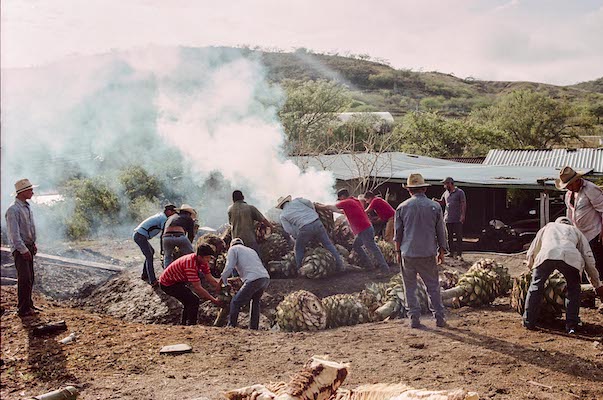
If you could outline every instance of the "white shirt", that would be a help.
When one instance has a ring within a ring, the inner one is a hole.
[[[590,242],[601,233],[603,213],[603,191],[597,185],[582,178],[582,186],[578,192],[574,192],[568,191],[565,196],[565,201],[567,208],[567,216],[572,222],[586,237]],[[570,202],[572,195],[574,198],[574,206]]]
[[[571,225],[561,223],[551,222],[539,230],[527,253],[528,263],[529,267],[537,267],[546,260],[560,260],[575,268],[581,273],[586,267],[586,272],[592,285],[596,288],[602,286],[595,265],[595,260],[588,241],[584,234],[578,229]]]
[[[225,284],[235,268],[243,282],[252,281],[262,278],[268,278],[270,277],[263,265],[261,260],[256,251],[248,247],[241,245],[237,245],[230,247],[227,253],[227,260],[225,268],[221,275],[221,279]]]

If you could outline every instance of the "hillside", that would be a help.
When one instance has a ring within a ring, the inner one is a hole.
[[[411,110],[430,108],[438,111],[447,116],[465,116],[474,109],[492,104],[498,97],[520,89],[527,89],[546,93],[557,99],[564,99],[573,103],[603,102],[603,78],[570,86],[560,86],[531,82],[484,81],[474,79],[470,77],[463,79],[452,75],[435,72],[420,72],[408,70],[397,70],[385,64],[365,59],[311,53],[303,50],[292,53],[261,52],[261,59],[268,69],[270,79],[277,82],[287,79],[305,80],[326,79],[339,81],[351,89],[354,101],[350,111],[389,111],[395,116],[400,116]]]

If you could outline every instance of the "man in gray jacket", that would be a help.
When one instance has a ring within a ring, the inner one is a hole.
[[[283,210],[280,216],[280,219],[284,230],[295,239],[295,245],[294,250],[297,269],[301,268],[305,252],[305,248],[309,241],[315,240],[321,243],[335,258],[338,270],[343,270],[343,261],[338,251],[331,241],[326,230],[319,217],[312,202],[303,198],[297,198],[293,199],[289,196],[279,198],[276,207]]]
[[[238,323],[238,316],[241,308],[251,302],[249,329],[257,330],[259,326],[260,310],[260,300],[264,291],[268,286],[270,282],[270,277],[257,253],[254,249],[245,246],[241,238],[234,238],[231,243],[231,247],[227,253],[227,258],[226,265],[221,275],[221,279],[226,286],[228,279],[232,274],[235,269],[243,282],[243,285],[231,301],[227,327],[237,327]]]
[[[411,198],[400,204],[396,210],[395,223],[395,240],[398,260],[401,266],[404,287],[411,328],[421,328],[420,320],[421,310],[416,294],[417,284],[417,273],[426,285],[437,327],[445,327],[444,309],[441,298],[437,263],[442,263],[447,247],[447,239],[441,207],[438,203],[427,198],[425,194],[428,185],[420,174],[409,174],[406,187],[411,195]]]
[[[33,305],[32,292],[34,281],[34,264],[33,257],[37,253],[36,240],[36,231],[33,216],[30,205],[27,200],[31,199],[34,193],[33,190],[36,186],[32,185],[28,179],[21,179],[15,183],[16,195],[15,202],[6,210],[7,232],[9,241],[17,272],[17,277],[18,315],[22,317],[32,316],[39,309]]]

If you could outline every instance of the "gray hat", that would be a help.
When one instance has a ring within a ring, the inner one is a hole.
[[[444,183],[450,183],[454,184],[455,181],[454,180],[452,177],[447,177],[441,182]]]

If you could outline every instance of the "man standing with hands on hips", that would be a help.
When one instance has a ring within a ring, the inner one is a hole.
[[[15,202],[6,210],[7,232],[9,241],[17,272],[18,314],[21,317],[25,317],[30,316],[41,310],[33,305],[32,292],[34,281],[34,263],[33,258],[37,252],[36,242],[36,230],[30,206],[27,200],[31,199],[34,193],[33,190],[36,186],[32,185],[28,179],[21,179],[15,183],[16,195]]]
[[[395,239],[397,255],[401,268],[411,328],[421,328],[420,320],[421,310],[416,294],[418,274],[426,285],[437,327],[445,327],[444,308],[441,297],[437,264],[442,264],[447,245],[446,235],[441,207],[435,202],[426,197],[425,193],[428,185],[420,174],[409,174],[406,187],[412,197],[400,204],[396,210],[395,223]]]

